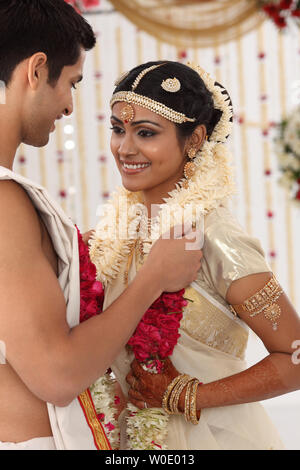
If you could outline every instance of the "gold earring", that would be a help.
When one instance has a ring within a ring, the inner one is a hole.
[[[184,167],[184,175],[187,180],[191,178],[194,174],[196,170],[196,165],[191,161],[190,161],[186,163]]]
[[[191,160],[194,159],[197,153],[197,149],[196,147],[192,147],[188,150],[187,154],[188,156]]]
[[[198,151],[199,150],[195,147],[192,147],[188,150],[187,155],[190,160],[184,166],[184,171],[183,169],[185,179],[187,180],[183,183],[183,187],[186,188],[188,187],[188,181],[194,174],[196,170],[196,166],[193,162],[192,160],[194,159]]]

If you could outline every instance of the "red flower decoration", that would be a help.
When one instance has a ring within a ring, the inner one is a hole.
[[[78,13],[82,13],[83,10],[87,10],[90,8],[92,8],[100,5],[100,0],[65,0],[65,2],[73,6]]]
[[[80,322],[85,321],[94,316],[102,312],[104,297],[104,290],[101,282],[96,281],[96,267],[90,260],[88,247],[84,242],[82,236],[77,227],[76,227],[78,235],[79,251],[80,275]]]
[[[59,196],[62,198],[66,198],[67,196],[67,192],[64,190],[60,190],[59,192]]]
[[[276,24],[279,29],[284,29],[287,25],[287,17],[292,18],[292,17],[296,18],[296,19],[300,17],[300,13],[299,2],[295,2],[292,0],[282,0],[278,3],[272,2],[261,2],[263,10],[270,19]]]
[[[178,331],[180,326],[180,320],[182,319],[183,309],[188,303],[183,297],[185,290],[183,289],[174,293],[163,293],[150,307],[146,312],[136,329],[134,334],[129,341],[128,344],[132,349],[136,358],[140,362],[152,361],[156,367],[158,372],[162,371],[163,365],[161,361],[172,354],[180,335]]]
[[[281,0],[278,7],[280,9],[289,9],[291,6],[293,2],[293,0]]]

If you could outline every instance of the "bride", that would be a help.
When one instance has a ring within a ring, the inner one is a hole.
[[[115,193],[90,242],[90,256],[105,287],[105,309],[118,297],[134,277],[146,258],[152,243],[169,229],[182,223],[182,217],[203,232],[203,259],[197,280],[184,292],[184,306],[175,332],[172,337],[175,342],[164,357],[170,357],[162,362],[149,353],[153,332],[145,319],[143,333],[149,331],[149,338],[138,336],[125,347],[111,368],[125,395],[131,402],[120,417],[121,449],[283,449],[281,440],[259,401],[295,390],[300,388],[300,370],[292,361],[293,341],[300,338],[300,320],[268,266],[259,242],[245,233],[227,208],[227,202],[235,190],[226,141],[232,126],[232,105],[227,91],[199,67],[168,61],[159,61],[139,65],[119,79],[111,99],[112,123],[111,149],[122,178],[123,187]],[[269,353],[265,359],[248,369],[244,359],[249,327],[260,337]],[[153,359],[146,366],[140,364],[143,357]]]

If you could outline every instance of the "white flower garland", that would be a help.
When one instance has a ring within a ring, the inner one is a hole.
[[[90,390],[94,404],[97,414],[101,414],[103,416],[101,421],[104,427],[105,433],[108,439],[113,450],[118,449],[120,444],[120,431],[118,423],[115,417],[116,412],[115,401],[115,382],[110,375],[106,373],[106,374],[98,379],[90,388]]]
[[[133,450],[166,450],[167,446],[164,444],[167,434],[169,416],[160,408],[148,408],[140,410],[130,403],[129,403],[127,407],[130,415],[127,419],[127,432],[130,443],[130,448]]]

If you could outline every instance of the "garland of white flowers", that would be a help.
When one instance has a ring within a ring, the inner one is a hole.
[[[190,65],[198,72],[207,87],[213,94],[215,108],[222,110],[222,115],[209,140],[204,143],[193,160],[197,169],[186,185],[187,180],[182,178],[161,205],[159,213],[151,227],[151,237],[147,231],[145,236],[140,228],[147,225],[147,216],[145,212],[141,192],[132,193],[121,186],[112,196],[112,200],[103,208],[104,214],[101,218],[90,241],[90,256],[97,269],[97,279],[101,281],[105,287],[116,279],[127,260],[135,241],[139,237],[143,245],[143,251],[146,255],[155,241],[172,227],[186,221],[186,207],[191,223],[196,222],[199,218],[220,205],[226,203],[227,199],[235,192],[235,186],[233,180],[233,170],[230,165],[231,155],[224,143],[231,132],[232,124],[232,109],[226,97],[208,74],[199,67]],[[165,441],[167,432],[169,418],[163,410],[159,408],[141,410],[128,403],[127,433],[131,449],[138,450],[146,449],[151,450],[166,449]]]
[[[90,390],[96,411],[104,428],[112,449],[115,450],[119,448],[120,442],[120,431],[118,423],[115,417],[116,413],[115,400],[115,380],[107,373],[98,379],[90,388]]]

